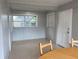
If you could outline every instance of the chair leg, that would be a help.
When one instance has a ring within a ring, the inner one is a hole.
[[[42,48],[42,44],[40,42],[40,50],[41,56],[43,53]]]
[[[50,39],[51,50],[53,50],[52,46],[53,48],[52,44],[52,41]]]

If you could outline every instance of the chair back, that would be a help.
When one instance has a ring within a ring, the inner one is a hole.
[[[48,47],[49,45],[50,47],[50,49],[53,50],[52,43],[51,39],[50,42],[45,44],[40,43],[40,54],[43,55],[44,54],[43,49],[44,48]]]
[[[73,37],[71,43],[72,43],[72,47],[77,46],[78,46],[78,40],[74,40]]]

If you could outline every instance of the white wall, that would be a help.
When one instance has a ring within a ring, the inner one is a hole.
[[[4,50],[3,45],[2,34],[2,28],[1,17],[0,18],[0,59],[4,59],[4,55],[3,48]]]
[[[8,21],[8,17],[9,16],[5,15],[1,17],[2,19],[2,37],[3,41],[4,53],[4,59],[7,59],[9,54],[9,32],[8,23],[7,19]]]
[[[73,38],[78,40],[78,0],[73,0],[73,13],[72,26],[72,36]]]
[[[9,39],[8,32],[9,34],[8,27],[8,14],[7,16],[8,12],[8,8],[5,0],[0,0],[0,59],[8,59],[9,51]]]
[[[29,13],[34,14],[38,16],[38,27],[31,27],[33,28],[27,27],[17,28],[13,28],[13,41],[26,40],[33,39],[37,39],[46,38],[45,32],[46,24],[46,18],[45,20],[46,16],[45,13],[41,12],[31,12]],[[13,13],[15,14],[19,13],[17,12],[18,13]],[[24,14],[26,14],[25,12]],[[23,14],[23,13],[22,12],[22,14]]]
[[[12,16],[10,12],[9,17],[9,49],[11,52],[12,40],[12,34],[13,26],[11,20],[12,22],[11,18],[12,20]]]

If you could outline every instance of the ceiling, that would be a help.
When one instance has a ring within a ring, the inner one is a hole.
[[[9,5],[11,9],[18,10],[24,10],[35,11],[39,11],[37,10],[42,11],[46,11],[55,10],[56,8],[57,7],[64,4],[72,1],[73,0],[8,0]]]

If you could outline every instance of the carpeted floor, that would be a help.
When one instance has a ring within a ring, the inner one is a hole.
[[[9,59],[38,59],[40,56],[39,44],[40,42],[45,43],[49,42],[49,41],[44,39],[41,39],[37,40],[29,40],[25,41],[13,42],[12,47],[12,51],[10,53]],[[60,47],[53,44],[54,46],[54,48],[62,48]]]

